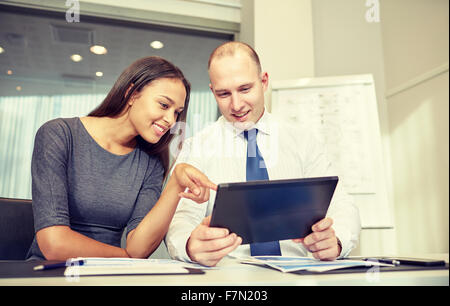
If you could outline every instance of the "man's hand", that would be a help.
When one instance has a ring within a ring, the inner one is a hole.
[[[312,253],[314,258],[322,260],[335,260],[339,256],[341,252],[341,248],[339,244],[338,245],[338,240],[332,227],[333,221],[331,218],[324,218],[312,226],[312,233],[304,238],[293,239],[294,242],[298,242],[302,243]]]
[[[229,234],[228,229],[221,228],[209,227],[211,216],[209,216],[203,219],[202,223],[193,230],[189,239],[186,245],[186,250],[189,257],[194,261],[207,266],[215,266],[220,260],[239,246],[242,242],[242,238],[237,236],[235,233]]]

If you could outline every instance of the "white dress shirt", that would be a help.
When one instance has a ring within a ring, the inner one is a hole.
[[[328,176],[335,175],[327,158],[324,147],[319,144],[308,131],[301,131],[278,120],[266,110],[255,126],[258,130],[257,139],[258,147],[264,159],[270,180]],[[214,184],[246,181],[246,164],[247,144],[241,130],[236,128],[222,116],[214,123],[185,141],[176,163],[187,163],[193,165],[208,176]],[[165,239],[171,257],[179,260],[191,261],[186,252],[186,243],[192,231],[200,224],[204,217],[208,216],[212,213],[216,192],[211,190],[209,202],[199,204],[187,199],[181,199],[171,223]],[[342,188],[342,183],[338,183],[327,213],[333,220],[333,228],[342,245],[341,257],[346,256],[356,245],[359,239],[360,227],[359,213],[351,198]],[[302,243],[296,243],[291,240],[282,240],[279,245],[283,256],[307,256],[308,252]],[[240,246],[229,255],[235,256],[250,255],[250,245],[246,244]]]

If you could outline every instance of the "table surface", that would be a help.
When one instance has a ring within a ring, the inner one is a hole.
[[[380,272],[373,268],[361,273],[317,274],[302,275],[291,273],[284,273],[276,270],[253,265],[241,264],[234,259],[224,258],[218,265],[216,269],[206,270],[204,274],[174,275],[138,275],[116,276],[89,276],[68,278],[64,277],[4,278],[0,278],[0,286],[37,285],[57,285],[68,286],[91,285],[122,285],[131,286],[135,285],[166,286],[288,286],[311,285],[336,285],[340,286],[353,285],[384,285],[395,285],[408,286],[412,285],[429,286],[440,285],[449,286],[449,269],[410,271]],[[429,254],[424,258],[443,259],[448,263],[448,254],[435,254],[431,256]],[[423,258],[425,256],[414,256]]]

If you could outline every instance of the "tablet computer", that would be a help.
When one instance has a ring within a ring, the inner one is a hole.
[[[229,183],[219,184],[217,191],[210,224],[210,227],[219,227],[226,228],[243,238],[242,244],[257,242],[263,242],[306,237],[311,231],[312,225],[325,217],[339,178],[333,175],[332,177],[323,177],[265,181],[254,181],[238,183]]]

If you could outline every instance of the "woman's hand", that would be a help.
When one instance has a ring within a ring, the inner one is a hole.
[[[209,189],[217,190],[217,185],[210,181],[207,176],[200,171],[194,167],[188,164],[184,163],[179,163],[175,168],[172,175],[175,179],[177,183],[184,191],[177,194],[181,197],[185,198],[190,199],[198,203],[202,203],[206,202],[209,198]]]

